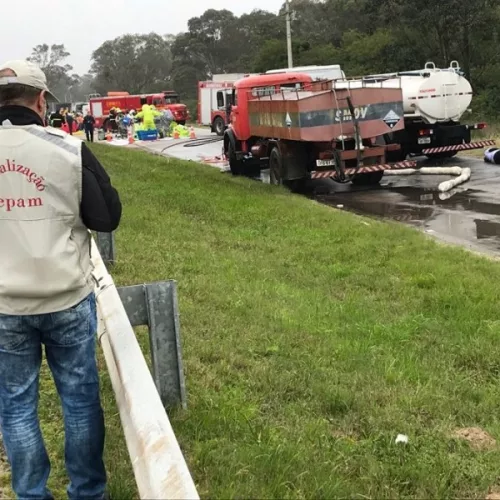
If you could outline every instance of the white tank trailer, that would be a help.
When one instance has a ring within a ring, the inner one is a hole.
[[[462,125],[460,120],[471,104],[473,93],[470,83],[464,76],[457,61],[453,61],[447,69],[436,68],[434,63],[428,62],[424,69],[404,72],[366,76],[360,79],[339,81],[335,82],[334,88],[366,86],[389,88],[401,88],[403,93],[405,129],[385,135],[386,143],[401,144],[401,150],[390,152],[390,161],[398,161],[410,156],[426,155],[431,158],[448,158],[454,156],[461,150],[479,149],[489,145],[492,141],[471,142],[471,131],[485,128],[486,124]],[[389,125],[400,117],[388,116],[386,122]]]

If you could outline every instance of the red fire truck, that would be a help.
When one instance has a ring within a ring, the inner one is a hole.
[[[211,126],[211,131],[222,137],[229,121],[228,110],[228,106],[231,102],[232,93],[234,81],[200,81],[198,84],[198,123],[201,125]]]
[[[118,108],[123,111],[127,112],[133,109],[140,112],[144,104],[153,105],[159,110],[169,109],[173,114],[175,121],[184,126],[188,118],[188,113],[187,106],[181,103],[179,96],[175,91],[161,91],[163,92],[153,94],[131,95],[127,92],[108,92],[108,96],[102,97],[90,98],[90,109],[96,120],[96,127],[107,129],[110,127],[109,122],[109,113],[112,108]]]

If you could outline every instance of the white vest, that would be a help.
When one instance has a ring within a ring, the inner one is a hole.
[[[6,120],[0,127],[0,314],[28,315],[58,312],[74,306],[93,291],[92,267],[90,257],[90,233],[81,221],[80,210],[82,191],[82,176],[81,141],[59,130],[36,125],[14,126]]]

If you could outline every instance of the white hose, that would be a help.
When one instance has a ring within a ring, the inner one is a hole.
[[[453,175],[457,177],[448,181],[445,181],[439,184],[438,189],[441,192],[445,192],[449,191],[455,187],[468,181],[471,176],[471,172],[470,168],[463,168],[456,166],[452,167],[423,167],[419,169],[415,169],[391,170],[385,171],[385,175],[413,175],[417,173],[423,174],[440,175]]]

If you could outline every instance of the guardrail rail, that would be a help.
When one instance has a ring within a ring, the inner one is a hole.
[[[197,491],[151,374],[113,280],[104,263],[94,240],[92,240],[92,259],[96,281],[96,293],[98,309],[98,334],[111,380],[140,497],[144,499],[158,500],[173,499],[199,499]]]

